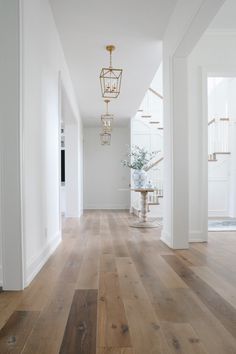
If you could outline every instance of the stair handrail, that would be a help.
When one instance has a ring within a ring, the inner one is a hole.
[[[214,123],[218,121],[216,120],[218,119],[214,118],[208,122],[208,126],[209,126]],[[224,118],[219,118],[219,121],[230,121],[230,118],[226,118],[228,117]]]
[[[163,100],[164,99],[163,95],[162,95],[152,88],[150,86],[148,90],[158,97]]]
[[[215,153],[218,152],[229,152],[229,131],[231,119],[228,117],[220,116],[222,117],[216,117],[212,119],[208,122],[208,149],[209,161],[216,161]],[[213,157],[212,159],[210,155],[214,156]]]
[[[155,166],[159,164],[164,158],[165,157],[161,157],[161,158],[151,164],[144,169],[146,172],[153,168]]]

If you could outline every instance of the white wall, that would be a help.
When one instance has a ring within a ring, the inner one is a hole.
[[[223,78],[211,77],[209,78],[208,79],[208,121],[209,121],[214,118],[218,118],[227,117],[229,116],[229,84],[231,80],[231,79],[227,78]]]
[[[234,77],[236,56],[236,49],[235,45],[236,39],[236,34],[233,32],[211,32],[204,35],[194,49],[189,57],[188,64],[188,68],[189,116],[189,150],[190,148],[189,163],[190,195],[189,199],[190,207],[190,239],[202,240],[206,239],[207,235],[207,172],[208,168],[207,157],[207,101],[207,73],[211,76],[214,74],[218,77],[228,75]]]
[[[59,167],[60,149],[60,112],[59,71],[63,86],[65,90],[75,117],[78,121],[78,137],[82,138],[82,131],[79,114],[73,88],[61,45],[49,4],[47,0],[23,0],[22,16],[23,20],[23,136],[23,226],[25,249],[25,284],[29,283],[61,240],[60,227],[59,187],[60,175]],[[80,190],[83,176],[80,176]],[[82,208],[82,200],[79,207]]]
[[[230,205],[230,195],[231,197],[230,188],[230,173],[231,157],[218,155],[217,158],[217,162],[209,162],[208,171],[208,217],[228,217],[230,213],[229,209]]]
[[[0,223],[1,243],[4,250],[1,261],[0,266],[2,266],[3,282],[4,288],[9,290],[16,289],[21,289],[23,285],[22,243],[21,200],[21,170],[20,166],[21,154],[21,114],[20,91],[21,72],[20,49],[20,31],[19,0],[13,0],[11,1],[0,1],[0,45],[1,49],[0,62],[0,144],[1,170],[0,183],[1,208],[1,219]]]
[[[100,127],[88,127],[84,128],[84,209],[129,209],[130,207],[129,185],[130,181],[130,173],[129,169],[122,166],[121,162],[127,150],[127,147],[130,143],[130,130],[128,126],[123,127],[114,127],[112,134],[111,146],[102,146],[100,143]],[[128,189],[122,191],[118,189]]]

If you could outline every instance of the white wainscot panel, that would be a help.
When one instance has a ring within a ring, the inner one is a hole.
[[[229,189],[228,179],[209,179],[208,186],[208,213],[209,217],[221,217],[228,216],[229,214],[229,208],[228,187]]]

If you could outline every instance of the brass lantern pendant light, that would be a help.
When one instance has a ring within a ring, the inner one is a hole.
[[[102,68],[100,75],[100,80],[102,95],[102,97],[107,98],[116,98],[118,97],[120,93],[122,74],[122,69],[113,68],[112,63],[112,53],[115,49],[115,45],[109,45],[105,47],[108,52],[109,50],[110,56],[110,64],[109,68]]]
[[[107,99],[103,101],[106,103],[106,113],[102,115],[101,116],[101,120],[102,124],[103,132],[110,133],[112,130],[113,118],[115,117],[111,114],[109,114],[108,109],[108,105],[110,101],[110,100]]]
[[[103,131],[100,135],[101,146],[102,145],[110,145],[111,143],[111,134],[105,131],[104,133]]]

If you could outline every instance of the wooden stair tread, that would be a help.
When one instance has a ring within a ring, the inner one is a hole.
[[[214,153],[215,155],[220,154],[225,155],[229,155],[232,153],[230,152],[216,152]]]

